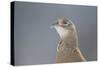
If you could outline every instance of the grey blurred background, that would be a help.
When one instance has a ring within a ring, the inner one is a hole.
[[[88,61],[92,61],[97,59],[97,7],[95,6],[87,6],[71,5],[67,5],[49,4],[38,3],[22,2],[15,2],[15,11],[14,16],[15,14],[14,23],[14,36],[15,60],[15,65],[21,65],[38,64],[42,64],[55,63],[56,51],[58,40],[59,38],[57,33],[56,30],[52,29],[50,29],[50,27],[60,16],[64,16],[69,18],[69,19],[73,21],[73,22],[76,26],[76,27],[78,34],[80,48],[82,52]]]

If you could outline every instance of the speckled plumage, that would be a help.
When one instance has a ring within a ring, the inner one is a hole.
[[[75,26],[71,21],[64,17],[60,18],[59,18],[57,22],[54,26],[54,27],[59,35],[60,39],[58,40],[60,40],[58,45],[57,50],[56,63],[62,63],[69,62],[73,62],[86,61],[81,52],[78,46],[78,40],[76,31]]]

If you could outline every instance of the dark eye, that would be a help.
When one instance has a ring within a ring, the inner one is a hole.
[[[65,21],[63,21],[63,24],[67,24],[67,22]]]
[[[68,19],[64,19],[63,22],[64,24],[68,24]]]

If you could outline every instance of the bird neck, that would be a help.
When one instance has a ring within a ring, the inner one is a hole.
[[[78,47],[78,41],[77,36],[75,31],[68,31],[68,32],[64,38],[61,38],[61,39],[65,46],[65,48],[74,48]]]

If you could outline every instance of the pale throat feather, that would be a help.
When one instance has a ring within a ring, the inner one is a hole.
[[[62,42],[63,40],[63,43],[67,46],[64,48],[69,48],[78,47],[78,41],[77,36],[73,25],[72,28],[73,29],[68,29],[66,25],[66,28],[61,27],[59,26],[55,26],[55,28],[61,40]],[[58,44],[58,46],[59,46],[59,45]]]
[[[68,36],[68,30],[65,29],[59,26],[56,26],[55,29],[57,30],[58,34],[61,38],[62,39],[63,39]]]

